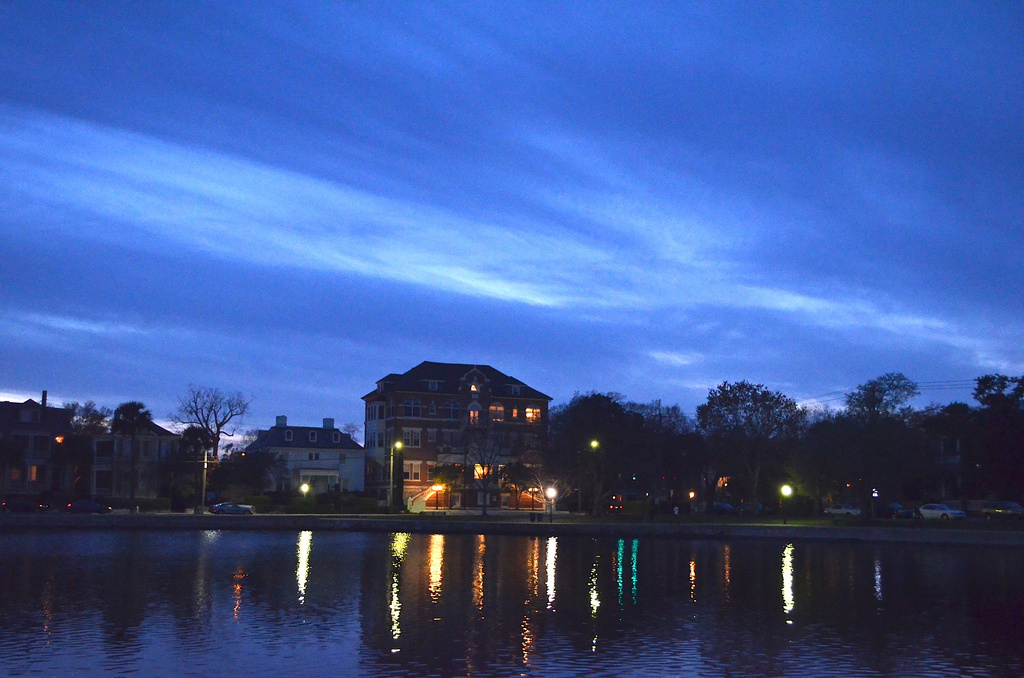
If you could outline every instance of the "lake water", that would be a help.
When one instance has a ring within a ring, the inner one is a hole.
[[[77,532],[12,532],[0,537],[0,675],[277,676],[799,676],[1024,676],[1024,549],[835,544],[813,542],[560,538],[300,532]]]

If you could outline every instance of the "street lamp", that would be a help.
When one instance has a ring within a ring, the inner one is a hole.
[[[394,504],[393,500],[394,478],[394,471],[395,455],[396,451],[401,450],[403,446],[402,441],[395,441],[392,446],[390,453],[389,474],[388,499],[388,511],[390,514],[393,510]]]
[[[785,508],[785,499],[789,498],[792,495],[793,491],[790,485],[786,484],[780,488],[781,497],[780,498],[780,511],[782,515],[784,526],[787,522]]]
[[[439,510],[439,494],[445,487],[441,485],[434,485],[430,488],[434,491],[435,501],[435,510]]]
[[[553,522],[553,518],[555,503],[555,499],[557,495],[557,490],[553,487],[549,487],[546,491],[546,495],[548,499],[549,503],[549,522]]]
[[[307,483],[302,483],[299,488],[302,493],[304,498],[306,497],[310,488],[309,484]]]

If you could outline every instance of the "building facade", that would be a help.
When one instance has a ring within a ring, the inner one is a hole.
[[[267,490],[288,492],[297,490],[304,484],[309,485],[309,494],[321,494],[329,492],[362,492],[365,486],[364,479],[365,454],[363,448],[348,435],[335,427],[334,418],[323,418],[323,427],[289,426],[286,416],[278,416],[275,424],[271,429],[258,431],[256,440],[245,448],[247,454],[270,453],[275,459],[268,483]]]
[[[131,472],[132,438],[128,435],[108,433],[94,437],[92,444],[94,456],[91,487],[93,496],[116,498],[129,498],[131,494]],[[141,498],[152,498],[161,495],[161,467],[177,454],[180,436],[150,421],[135,435],[136,472],[138,479],[135,496]]]
[[[487,365],[424,362],[402,374],[390,374],[379,380],[375,389],[364,396],[367,490],[374,491],[384,504],[391,494],[395,505],[409,506],[420,500],[427,508],[498,506],[508,505],[508,495],[499,491],[498,478],[501,468],[512,463],[533,463],[546,443],[549,397],[526,384]],[[457,489],[452,483],[439,496],[434,483],[436,470],[442,466],[459,468],[462,481]],[[388,475],[392,457],[397,459],[394,478]]]
[[[63,408],[49,407],[47,403],[47,392],[43,390],[41,403],[30,399],[20,403],[5,401],[0,403],[0,466],[3,473],[3,481],[0,485],[4,496],[29,496],[46,498],[68,492],[72,481],[70,464],[62,459],[61,448],[64,438],[72,433],[70,411]]]

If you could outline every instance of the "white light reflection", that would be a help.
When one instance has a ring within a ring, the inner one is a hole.
[[[312,531],[302,531],[300,533],[297,545],[297,564],[296,575],[298,591],[298,599],[300,604],[304,604],[304,600],[309,570],[309,556],[311,548],[312,536]]]
[[[876,557],[874,564],[874,588],[876,600],[881,603],[883,599],[882,590],[882,568],[880,559]]]
[[[794,607],[793,582],[793,555],[794,545],[791,543],[784,547],[782,563],[782,574],[783,584],[782,588],[783,606],[784,613],[788,615],[793,611]],[[792,624],[792,620],[787,619],[787,624]]]
[[[598,571],[597,573],[598,562],[596,558],[591,569],[589,582],[590,604],[592,618],[596,618],[598,609],[601,605],[598,588]]]
[[[555,583],[556,562],[557,554],[557,537],[549,537],[547,541],[546,558],[546,576],[547,594],[548,600],[547,609],[551,610],[554,606],[556,592]]]
[[[391,545],[392,559],[392,571],[390,609],[392,625],[392,638],[397,641],[401,635],[400,615],[401,611],[400,590],[400,568],[404,560],[407,550],[411,535],[407,533],[394,533]],[[396,654],[401,648],[393,647],[391,651]]]
[[[438,603],[442,589],[443,562],[444,552],[444,544],[445,540],[444,535],[435,534],[430,536],[428,556],[429,579],[428,588],[430,598],[432,603]]]
[[[633,539],[631,546],[631,590],[632,602],[634,606],[637,604],[638,572],[637,563],[639,543],[639,539]]]

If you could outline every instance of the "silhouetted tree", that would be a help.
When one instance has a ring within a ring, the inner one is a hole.
[[[136,442],[138,434],[146,430],[152,422],[152,415],[142,402],[135,401],[129,401],[118,406],[114,413],[111,423],[111,431],[116,434],[128,435],[130,443],[130,504],[132,513],[136,511],[135,503],[138,480],[138,451]]]

